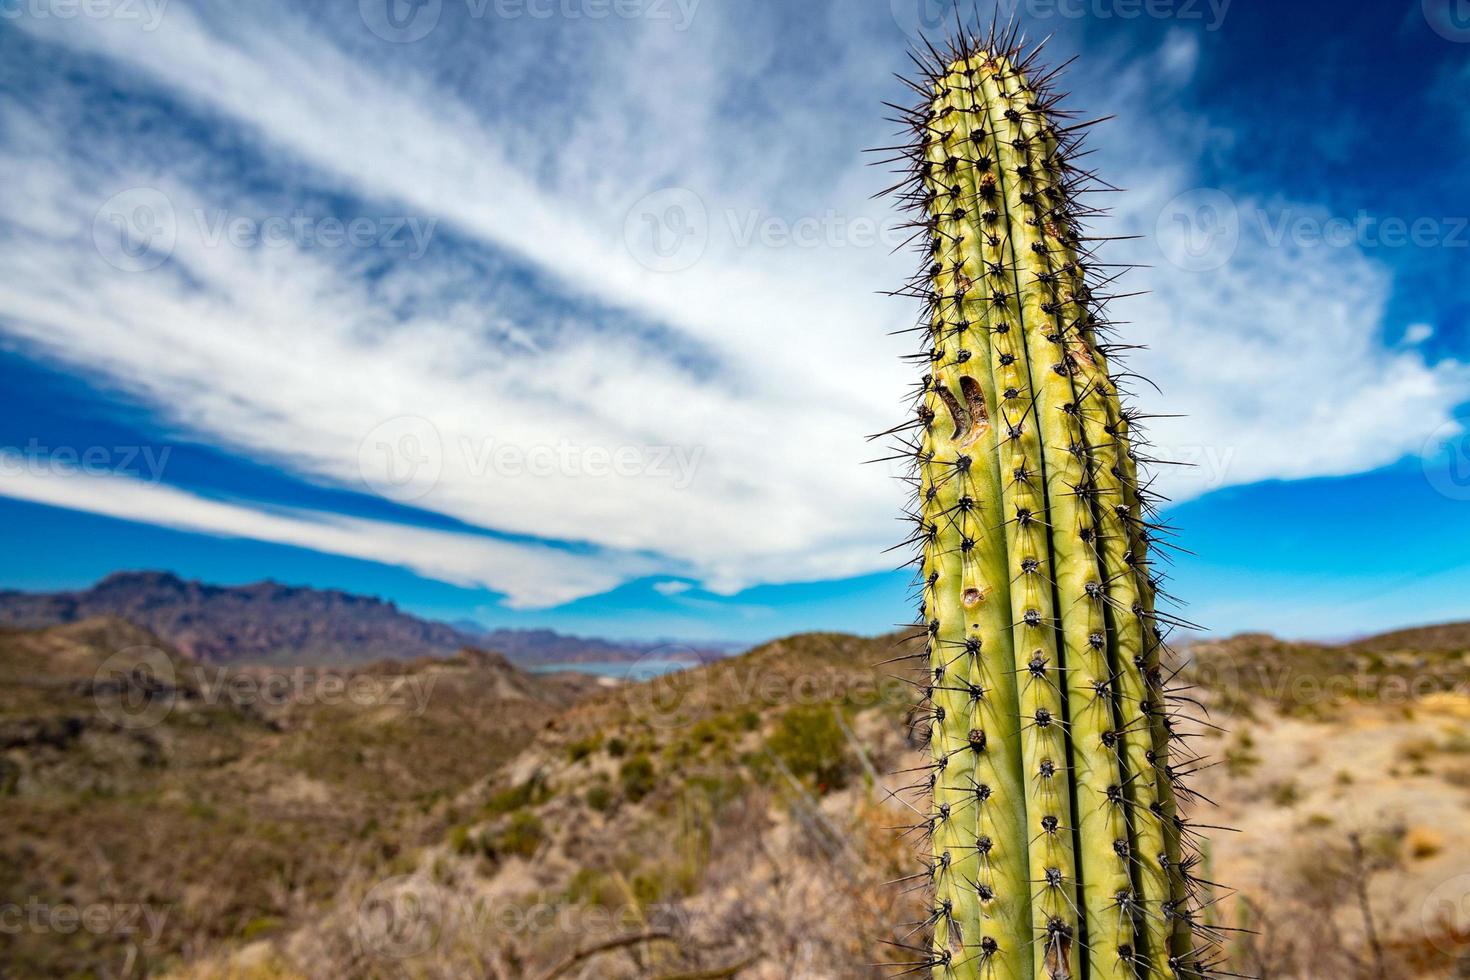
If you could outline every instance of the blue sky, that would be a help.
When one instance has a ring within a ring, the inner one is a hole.
[[[876,293],[902,282],[913,259],[890,253],[896,219],[861,149],[892,142],[881,101],[907,101],[897,80],[913,30],[955,16],[939,0],[447,0],[237,4],[180,0],[4,0],[0,23],[0,521],[7,547],[0,588],[71,589],[118,569],[159,568],[227,584],[267,578],[382,595],[425,615],[616,636],[756,640],[814,627],[876,633],[908,617],[905,573],[892,570],[902,491],[862,437],[896,421],[910,370],[898,361],[914,308]],[[1362,4],[1233,0],[1006,0],[1056,60],[1081,55],[1066,84],[1078,108],[1119,117],[1094,135],[1092,165],[1122,188],[1099,231],[1147,237],[1110,246],[1114,261],[1143,263],[1113,311],[1133,344],[1143,406],[1162,455],[1194,464],[1158,472],[1184,547],[1170,572],[1187,617],[1213,630],[1330,637],[1470,615],[1469,259],[1470,13],[1463,0]]]

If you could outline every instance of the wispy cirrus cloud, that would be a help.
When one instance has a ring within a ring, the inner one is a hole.
[[[543,544],[504,540],[474,533],[447,531],[289,508],[266,509],[252,503],[209,498],[145,480],[118,475],[88,473],[78,468],[36,467],[0,454],[5,496],[83,512],[216,537],[239,538],[280,544],[402,567],[429,578],[503,594],[514,609],[553,606],[610,589],[627,580],[651,573],[658,566],[645,557],[607,552],[572,551]]]
[[[12,273],[0,288],[0,325],[36,352],[124,387],[173,427],[313,482],[393,494],[408,466],[411,504],[477,527],[640,557],[589,576],[577,552],[541,549],[537,562],[570,564],[565,585],[516,586],[513,554],[476,545],[449,569],[431,555],[437,540],[406,531],[397,560],[428,574],[481,582],[524,603],[565,601],[643,574],[689,575],[714,591],[857,575],[886,567],[898,492],[861,437],[892,425],[908,376],[888,331],[907,326],[912,309],[873,294],[902,280],[910,260],[884,247],[889,205],[866,201],[883,177],[863,167],[858,148],[886,140],[873,108],[888,91],[869,62],[886,40],[833,16],[821,73],[791,58],[802,36],[780,33],[784,7],[707,3],[683,32],[658,23],[546,24],[516,34],[440,32],[405,51],[370,37],[349,4],[312,17],[284,7],[172,7],[152,33],[115,21],[21,21],[36,59],[68,58],[78,74],[129,94],[129,113],[88,126],[95,92],[52,77],[44,105],[0,90],[0,158],[15,188],[0,205],[0,259]],[[1470,390],[1464,367],[1384,345],[1382,323],[1393,274],[1355,248],[1316,250],[1274,246],[1247,221],[1226,262],[1203,273],[1173,267],[1155,252],[1121,244],[1110,258],[1155,262],[1127,285],[1154,293],[1115,304],[1131,342],[1151,345],[1132,362],[1166,392],[1139,391],[1144,406],[1189,415],[1152,426],[1162,450],[1200,465],[1162,474],[1161,488],[1181,498],[1233,483],[1361,471],[1414,452]],[[1113,227],[1123,232],[1193,234],[1158,218],[1188,211],[1199,158],[1228,135],[1180,112],[1128,118],[1127,140],[1100,139],[1099,168],[1130,188]],[[256,224],[303,209],[310,215],[412,219],[434,232],[417,257],[381,247],[332,249],[290,234],[274,247],[219,241],[210,222],[222,211]],[[1129,112],[1161,88],[1186,91],[1201,56],[1195,38],[1176,31],[1156,51],[1099,57],[1080,79],[1094,110]],[[172,220],[167,260],[144,272],[115,268],[97,250],[98,209],[132,187],[161,193]],[[338,554],[382,553],[352,535],[385,535],[385,527],[346,523],[296,538]],[[1269,190],[1230,188],[1237,221],[1254,214]],[[527,81],[539,64],[564,72],[556,86]],[[63,506],[78,505],[73,489],[41,488]],[[133,519],[159,521],[167,508],[137,508]]]

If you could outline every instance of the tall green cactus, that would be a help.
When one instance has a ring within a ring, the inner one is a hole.
[[[944,979],[1203,978],[1213,945],[1196,922],[1189,829],[1179,814],[1162,656],[1168,620],[1155,609],[1148,496],[1138,477],[1133,416],[1122,404],[1101,335],[1107,326],[1096,284],[1112,279],[1094,260],[1078,197],[1097,182],[1074,165],[1082,125],[1073,125],[1022,53],[1014,32],[984,40],[961,37],[949,52],[919,59],[921,106],[901,111],[917,142],[901,149],[912,170],[902,189],[925,249],[924,267],[904,294],[924,300],[924,375],[911,439],[922,631],[927,638],[924,696],[934,762],[928,778],[932,940],[917,965]]]

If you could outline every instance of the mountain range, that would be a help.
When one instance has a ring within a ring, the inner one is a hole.
[[[33,629],[69,624],[97,617],[116,617],[159,636],[192,661],[217,664],[345,665],[450,656],[466,646],[496,651],[525,667],[562,663],[625,662],[652,656],[664,660],[710,661],[732,651],[716,646],[672,646],[660,642],[634,643],[570,636],[547,630],[486,629],[472,623],[449,624],[417,617],[382,599],[267,581],[243,586],[222,586],[187,580],[166,571],[114,573],[87,590],[51,593],[0,591],[0,626]]]

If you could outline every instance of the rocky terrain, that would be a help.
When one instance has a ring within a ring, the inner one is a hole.
[[[0,792],[4,831],[0,839],[0,976],[143,976],[233,940],[270,933],[333,900],[348,869],[378,866],[443,835],[439,803],[513,758],[555,714],[596,684],[580,676],[530,677],[496,654],[467,649],[452,657],[345,669],[242,669],[200,665],[131,623],[103,618],[35,631],[0,631]],[[88,929],[69,919],[90,909],[101,924]]]
[[[910,689],[892,674],[893,641],[824,634],[795,637],[653,683],[623,686],[564,677],[533,679],[489,653],[323,674],[278,704],[206,696],[220,687],[184,664],[97,672],[111,651],[151,640],[114,620],[2,637],[5,801],[4,902],[33,897],[89,908],[140,907],[160,923],[157,933],[121,933],[117,916],[58,937],[54,925],[0,937],[16,975],[168,976],[182,978],[474,977],[502,978],[871,978],[903,975],[924,905],[907,787],[925,759],[909,724]],[[1187,735],[1214,764],[1194,766],[1194,821],[1214,826],[1201,873],[1217,883],[1209,918],[1234,929],[1229,968],[1242,975],[1309,980],[1470,977],[1470,626],[1413,631],[1342,645],[1291,644],[1258,635],[1192,645],[1178,680]],[[319,703],[329,677],[358,678],[363,702]],[[150,726],[128,727],[172,685],[168,716]]]
[[[1342,645],[1286,643],[1263,635],[1195,645],[1185,678],[1217,727],[1194,723],[1202,750],[1215,763],[1197,779],[1208,821],[1234,830],[1215,834],[1207,875],[1240,890],[1220,903],[1221,920],[1248,930],[1232,950],[1238,972],[1261,977],[1470,977],[1470,625],[1458,624],[1388,634]]]

